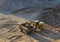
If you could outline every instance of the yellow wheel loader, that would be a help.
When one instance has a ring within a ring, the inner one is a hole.
[[[43,28],[44,23],[43,22],[39,22],[38,26],[36,23],[37,22],[32,21],[31,20],[29,24],[28,22],[18,25],[19,27],[20,25],[19,29],[22,30],[20,31],[26,34],[28,34],[34,32],[38,32],[44,29]]]

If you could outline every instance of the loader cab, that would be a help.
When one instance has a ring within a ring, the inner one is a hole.
[[[36,20],[35,23],[37,25],[39,25],[39,20]]]

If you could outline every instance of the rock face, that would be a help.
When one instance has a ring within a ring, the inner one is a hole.
[[[39,7],[43,8],[56,6],[56,5],[60,3],[60,0],[0,0],[0,11],[2,11],[7,12],[5,11],[11,12],[15,10],[16,10],[28,7]]]
[[[38,17],[41,21],[41,18],[43,22],[44,20],[44,22],[53,26],[59,27],[60,25],[60,6],[56,6],[59,4],[60,4],[60,0],[0,0],[0,12],[4,12],[2,13],[7,12],[15,12],[17,11],[15,10],[19,10],[16,12],[20,12],[19,14],[13,14],[16,15],[16,16],[21,18],[21,17],[28,20],[36,20]],[[32,7],[34,8],[29,8]],[[42,9],[38,9],[41,8],[42,8]],[[43,9],[43,11],[41,10]],[[50,8],[49,9],[49,7],[50,7]],[[51,7],[52,7],[52,8],[51,9]],[[39,14],[40,14],[40,15],[39,16]]]
[[[46,23],[56,27],[56,28],[59,27],[60,27],[60,6],[57,6],[53,8],[48,8],[44,10],[43,10],[42,14],[43,12],[42,17],[42,19],[41,17],[42,21],[44,21]]]

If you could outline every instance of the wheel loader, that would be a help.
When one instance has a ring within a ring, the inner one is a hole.
[[[30,21],[30,23],[26,22],[22,24],[18,25],[21,26],[19,28],[21,31],[22,32],[26,34],[28,34],[34,32],[38,32],[44,29],[43,24],[44,26],[43,22],[38,22]]]

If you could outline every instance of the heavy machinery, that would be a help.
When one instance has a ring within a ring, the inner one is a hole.
[[[38,32],[44,29],[43,25],[44,27],[44,23],[43,22],[39,22],[31,21],[29,22],[30,23],[26,22],[22,24],[17,25],[20,26],[19,28],[21,31],[22,32],[26,34],[28,34],[34,32]]]

